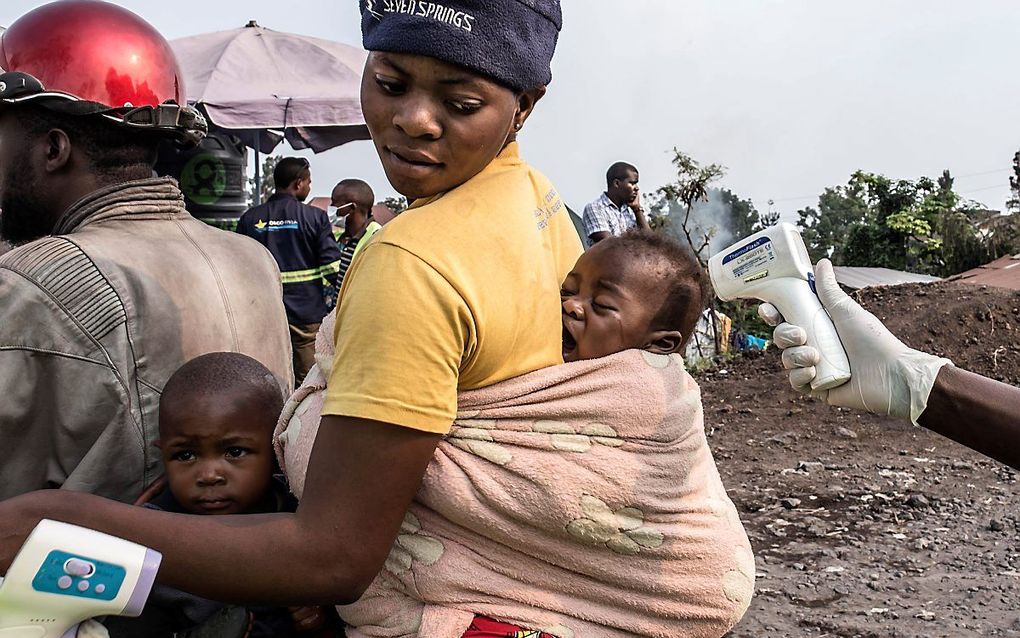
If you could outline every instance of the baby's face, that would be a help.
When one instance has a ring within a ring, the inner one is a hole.
[[[565,362],[595,358],[634,348],[646,348],[652,337],[651,325],[663,301],[660,297],[655,299],[658,286],[646,274],[642,263],[631,258],[626,251],[610,247],[603,241],[582,255],[561,286],[561,295],[563,334],[563,357]]]
[[[180,505],[193,514],[217,515],[245,513],[259,503],[268,490],[273,470],[273,452],[271,446],[272,425],[267,425],[267,416],[240,397],[225,396],[216,398],[197,398],[188,405],[167,406],[160,416],[161,448],[170,489]]]

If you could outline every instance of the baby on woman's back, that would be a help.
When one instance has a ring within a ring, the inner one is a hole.
[[[692,334],[710,293],[708,279],[692,252],[675,240],[651,231],[632,230],[623,235],[602,240],[582,255],[561,286],[563,329],[563,359],[567,362],[597,358],[630,349],[637,349],[664,355],[681,352]]]

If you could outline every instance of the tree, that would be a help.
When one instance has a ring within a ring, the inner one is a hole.
[[[761,217],[751,200],[742,200],[728,189],[719,189],[719,198],[722,204],[728,208],[728,221],[727,226],[732,235],[734,240],[748,236],[760,229]]]
[[[664,226],[677,234],[682,235],[703,267],[707,267],[708,255],[704,252],[709,248],[712,238],[718,233],[718,227],[710,226],[703,223],[699,224],[697,218],[692,219],[696,203],[709,201],[709,185],[722,177],[725,173],[725,167],[717,164],[702,165],[692,157],[674,147],[672,163],[676,169],[676,179],[656,190],[653,208],[657,213],[669,215],[672,222]],[[675,217],[670,213],[679,208],[680,215]]]
[[[868,204],[864,201],[860,184],[851,179],[847,185],[826,188],[819,197],[818,208],[808,207],[798,211],[798,224],[801,228],[803,238],[813,261],[828,257],[836,263],[842,263],[841,249],[851,228],[857,224],[864,223],[868,216]]]
[[[770,211],[764,214],[759,214],[759,220],[756,226],[756,231],[759,230],[777,225],[779,223],[781,215],[779,211],[771,210],[773,201],[769,200]]]
[[[799,223],[812,260],[828,256],[836,265],[884,267],[947,276],[978,266],[1009,250],[1020,248],[1020,214],[1003,215],[986,209],[978,203],[963,200],[954,190],[954,178],[947,169],[935,180],[925,177],[914,180],[894,180],[878,174],[856,171],[846,185],[827,188],[820,197],[817,209],[810,207],[799,211]]]
[[[392,196],[386,198],[380,203],[386,206],[395,216],[398,215],[406,210],[408,206],[408,202],[405,196]]]
[[[255,197],[255,192],[256,186],[254,177],[249,178],[247,182],[247,189],[248,206],[254,206],[263,203],[274,193],[275,189],[273,174],[276,166],[283,157],[280,155],[268,155],[263,158],[261,170],[262,185],[258,198]]]
[[[940,222],[939,230],[942,237],[942,246],[943,272],[953,274],[965,271],[987,262],[988,252],[987,248],[976,229],[973,221],[966,211],[954,210],[943,216]]]
[[[651,209],[655,215],[669,218],[657,227],[685,241],[702,267],[707,269],[708,257],[707,250],[719,228],[694,214],[697,203],[709,202],[709,185],[725,175],[725,168],[717,164],[702,165],[692,157],[674,147],[672,163],[676,169],[676,179],[654,191]],[[709,313],[716,350],[721,346],[713,298],[709,303],[713,311]],[[695,337],[694,342],[703,358],[700,343]]]
[[[1020,213],[1020,150],[1014,155],[1012,168],[1013,172],[1009,179],[1011,193],[1011,197],[1006,204],[1007,210],[1013,213]]]

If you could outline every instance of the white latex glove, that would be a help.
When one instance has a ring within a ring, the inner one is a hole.
[[[898,339],[873,315],[864,309],[838,287],[830,260],[822,259],[815,267],[816,288],[820,301],[831,317],[848,357],[851,370],[851,379],[845,384],[827,391],[812,391],[809,384],[816,374],[814,366],[819,360],[818,350],[806,345],[806,333],[801,327],[783,322],[781,314],[772,304],[764,303],[758,307],[759,316],[770,325],[775,326],[774,343],[781,349],[784,367],[790,371],[790,384],[800,392],[821,398],[831,405],[865,410],[874,413],[909,419],[914,425],[926,407],[929,395],[939,370],[952,361],[909,348]]]

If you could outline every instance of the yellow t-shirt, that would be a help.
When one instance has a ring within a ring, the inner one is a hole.
[[[322,414],[365,418],[436,433],[448,433],[455,416],[458,390],[479,388],[562,362],[559,286],[582,252],[580,241],[557,191],[545,177],[521,161],[516,143],[508,145],[481,173],[452,191],[416,203],[381,229],[354,260],[344,281],[337,312],[336,353]]]

